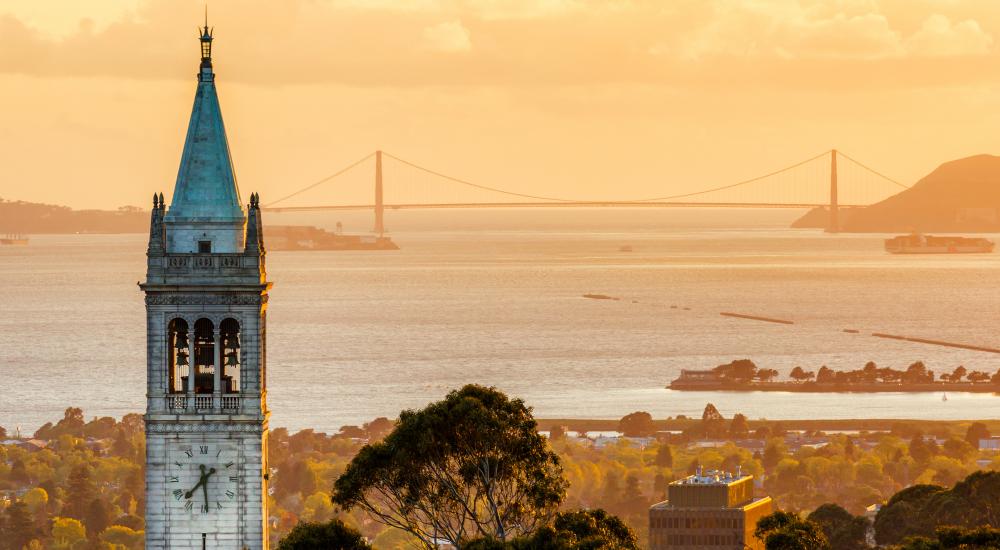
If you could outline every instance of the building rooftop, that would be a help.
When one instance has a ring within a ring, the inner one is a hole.
[[[729,472],[718,470],[705,470],[699,467],[695,475],[689,476],[672,482],[671,485],[728,485],[741,480],[752,477],[750,474],[744,474],[741,468],[734,472]]]

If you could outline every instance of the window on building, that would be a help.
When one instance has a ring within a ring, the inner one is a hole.
[[[170,321],[168,328],[168,348],[167,352],[168,368],[168,393],[184,393],[186,389],[186,381],[190,371],[188,329],[188,323],[183,319],[177,318]]]
[[[211,241],[198,241],[198,252],[203,254],[212,252],[212,245]]]
[[[240,324],[236,319],[226,318],[220,323],[221,359],[222,366],[221,377],[222,393],[239,393],[241,385],[241,365]]]
[[[195,346],[194,371],[195,375],[194,386],[195,393],[202,394],[213,394],[214,386],[215,360],[215,343],[214,326],[211,320],[204,318],[196,320],[194,327]]]

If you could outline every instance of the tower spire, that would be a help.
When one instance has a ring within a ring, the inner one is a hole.
[[[171,204],[164,217],[167,227],[182,225],[191,231],[183,243],[179,233],[175,231],[170,250],[197,249],[198,241],[213,240],[213,251],[235,251],[243,248],[243,227],[245,217],[240,201],[236,179],[215,83],[215,76],[212,65],[212,48],[214,30],[208,24],[206,11],[205,25],[198,31],[201,50],[201,60],[196,92]]]

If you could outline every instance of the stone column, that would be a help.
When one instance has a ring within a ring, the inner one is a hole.
[[[221,377],[222,373],[221,350],[221,330],[217,326],[214,330],[214,339],[213,354],[214,368],[213,391],[213,409],[221,409]]]
[[[188,376],[186,392],[187,394],[187,409],[194,412],[195,406],[195,384],[196,360],[195,351],[196,347],[195,332],[193,324],[189,326],[188,335],[188,342],[189,346],[188,361]]]

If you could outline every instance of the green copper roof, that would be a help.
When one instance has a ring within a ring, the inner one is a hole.
[[[164,221],[221,221],[242,220],[244,217],[215,84],[210,55],[211,36],[207,29],[201,38],[203,46],[208,41],[209,47],[208,53],[203,55],[196,94],[171,204]]]

